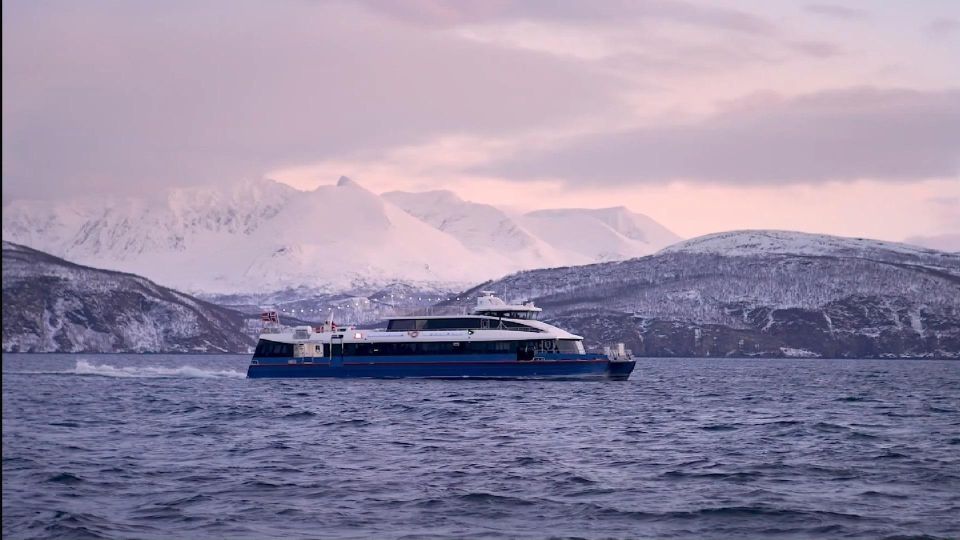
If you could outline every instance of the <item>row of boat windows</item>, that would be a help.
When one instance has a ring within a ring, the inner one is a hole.
[[[531,311],[480,311],[477,313],[481,314],[496,317],[515,319],[536,319],[539,312]]]
[[[333,353],[345,356],[386,356],[425,355],[517,353],[525,357],[528,353],[531,358],[535,352],[582,353],[582,347],[577,340],[514,340],[510,341],[433,342],[373,343],[349,343],[333,345]],[[261,340],[256,348],[255,357],[294,357],[294,345]],[[313,356],[331,356],[331,344],[308,344],[307,347],[314,347]]]
[[[257,345],[254,355],[258,357],[293,357],[293,344],[285,343],[281,343],[264,340],[260,340]]]
[[[390,320],[387,327],[387,331],[406,331],[441,330],[499,329],[529,331],[535,332],[539,330],[524,324],[511,321],[474,317],[476,318],[452,318],[430,319],[406,319]]]

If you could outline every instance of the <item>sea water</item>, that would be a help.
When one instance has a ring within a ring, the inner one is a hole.
[[[628,382],[377,380],[245,380],[246,356],[82,355],[4,355],[3,360],[3,538],[828,538],[955,538],[960,536],[960,362],[882,360],[641,359]]]

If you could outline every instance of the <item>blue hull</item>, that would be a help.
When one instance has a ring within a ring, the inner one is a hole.
[[[626,380],[633,370],[635,362],[610,362],[605,356],[588,354],[528,361],[519,361],[514,358],[502,359],[479,357],[470,358],[456,357],[374,357],[331,359],[324,358],[302,359],[254,358],[247,372],[248,378],[434,378],[456,379],[463,378],[496,379],[601,379]]]

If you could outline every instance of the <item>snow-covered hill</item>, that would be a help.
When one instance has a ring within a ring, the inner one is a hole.
[[[305,288],[319,295],[346,292],[372,293],[396,281],[427,290],[449,291],[522,269],[626,258],[658,249],[676,238],[645,217],[621,209],[614,211],[571,210],[561,216],[513,218],[495,207],[467,202],[448,192],[374,194],[345,177],[336,184],[302,192],[271,180],[250,181],[230,188],[190,188],[173,190],[161,199],[93,198],[66,202],[12,201],[3,210],[3,238],[84,264],[135,273],[190,293],[258,295]],[[591,241],[581,246],[569,243],[572,230],[584,235],[589,227]]]
[[[624,207],[600,209],[569,209],[541,210],[525,214],[521,223],[549,244],[560,250],[579,255],[579,264],[586,264],[591,262],[621,260],[650,254],[682,239],[645,215],[632,212]]]
[[[622,207],[599,209],[563,209],[541,210],[513,216],[493,206],[463,201],[449,191],[433,191],[421,193],[391,192],[383,196],[413,215],[441,230],[454,236],[471,249],[497,253],[512,253],[524,261],[523,268],[537,268],[626,259],[649,254],[678,241],[679,237],[650,218]]]
[[[925,257],[929,256],[940,257],[943,252],[913,245],[862,238],[855,238],[777,230],[742,230],[710,234],[677,243],[663,249],[660,253],[710,253],[728,255],[757,255],[774,254],[856,256],[880,256],[886,258],[893,256]]]
[[[3,352],[246,352],[255,341],[244,332],[245,319],[240,313],[201,301],[134,275],[81,266],[20,245],[3,242],[2,288]]]
[[[960,358],[960,255],[887,242],[778,231],[740,231],[696,238],[648,256],[627,261],[521,272],[459,294],[465,307],[479,289],[490,289],[535,300],[550,320],[587,337],[590,344],[624,341],[637,353],[650,356],[779,356],[797,354],[830,357],[935,357]]]
[[[518,220],[494,206],[464,201],[451,192],[442,190],[418,193],[400,192],[384,193],[383,197],[409,213],[441,231],[454,237],[470,250],[488,257],[500,258],[507,254],[516,264],[516,269],[548,267],[589,262],[594,262],[574,253],[562,252],[524,228]]]

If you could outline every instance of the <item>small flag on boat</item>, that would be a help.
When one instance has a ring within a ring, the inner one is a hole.
[[[267,322],[271,322],[279,324],[279,318],[278,313],[274,310],[262,312],[260,317],[262,321]]]

